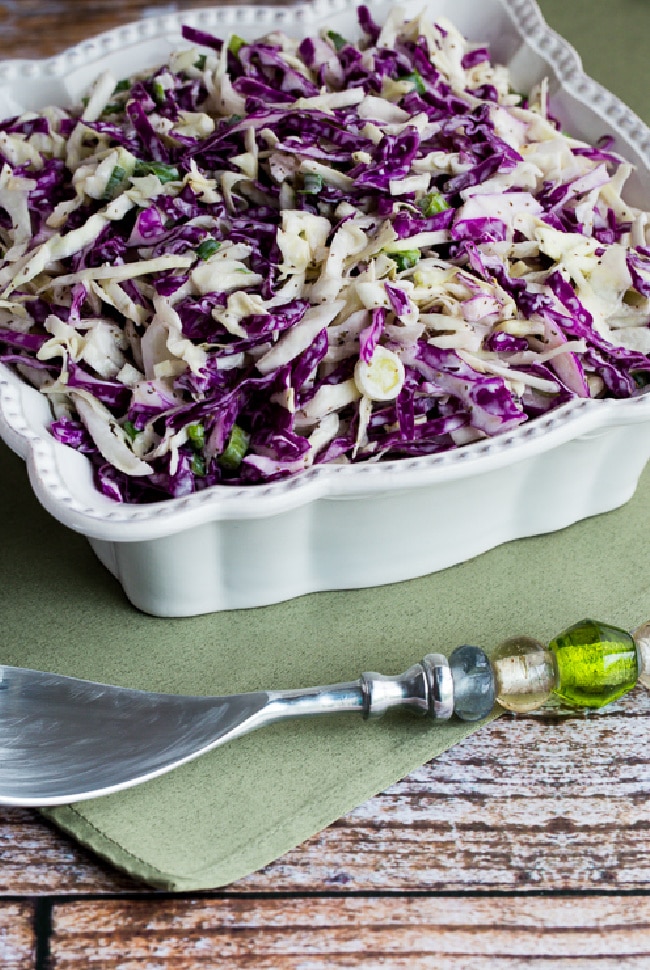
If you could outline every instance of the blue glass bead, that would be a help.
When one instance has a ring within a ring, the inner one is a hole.
[[[449,658],[454,688],[454,714],[463,721],[476,721],[485,717],[492,711],[495,701],[495,678],[489,659],[482,649],[470,645],[464,645],[457,648]]]

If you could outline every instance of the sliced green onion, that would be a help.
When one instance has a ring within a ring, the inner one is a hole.
[[[112,94],[116,94],[128,91],[131,87],[131,81],[127,78],[117,81],[117,83]]]
[[[303,186],[299,191],[305,194],[312,195],[316,195],[320,193],[323,187],[324,182],[322,176],[317,173],[305,172],[303,175]]]
[[[400,272],[413,267],[419,262],[421,255],[420,251],[417,249],[412,250],[403,250],[392,252],[388,252],[387,254],[396,264],[398,271]]]
[[[156,103],[160,104],[166,100],[166,89],[162,83],[158,80],[154,80],[152,83],[152,89],[153,97]]]
[[[196,451],[200,451],[204,448],[205,442],[205,430],[203,424],[200,422],[195,422],[186,426],[186,432],[190,443]]]
[[[115,195],[119,187],[126,177],[126,173],[125,169],[118,165],[115,165],[108,180],[102,198],[103,201],[111,200]]]
[[[337,52],[341,50],[344,47],[348,45],[348,41],[340,34],[335,31],[331,30],[327,32],[328,39],[330,39],[334,47]]]
[[[246,45],[246,41],[241,37],[237,35],[232,35],[228,45],[228,49],[233,55],[237,56],[241,48]]]
[[[181,176],[178,168],[174,166],[159,162],[152,162],[141,160],[137,160],[134,170],[134,176],[140,177],[152,174],[156,175],[161,183],[180,180]]]
[[[422,213],[426,217],[430,217],[438,213],[445,211],[449,206],[442,194],[438,190],[433,190],[422,197],[417,204]]]
[[[234,471],[238,469],[246,453],[249,442],[249,435],[238,425],[234,424],[226,446],[224,450],[217,459],[220,466],[225,469],[230,471]]]
[[[640,371],[631,371],[631,375],[635,383],[638,388],[643,388],[647,387],[650,383],[650,372]]]
[[[205,54],[201,54],[197,60],[194,64],[194,67],[200,71],[205,70],[207,62],[207,57]]]
[[[404,80],[413,82],[414,88],[418,94],[423,95],[426,91],[426,87],[423,79],[419,71],[416,70],[411,73],[399,78],[399,80]]]
[[[202,241],[198,246],[196,250],[198,257],[202,260],[207,260],[218,251],[221,245],[219,241],[209,238]]]
[[[125,433],[132,442],[140,432],[131,421],[125,421],[122,426]]]
[[[106,115],[122,113],[124,111],[125,105],[122,103],[114,102],[106,104],[102,111],[102,115]]]
[[[206,475],[206,463],[204,458],[198,454],[194,454],[190,461],[190,469],[195,476],[202,477]]]

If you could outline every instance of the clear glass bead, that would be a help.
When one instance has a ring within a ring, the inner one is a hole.
[[[532,638],[524,636],[515,636],[504,641],[497,647],[492,659],[496,681],[496,699],[499,705],[509,710],[519,713],[529,712],[544,705],[549,698],[557,683],[557,676],[553,655],[543,644]]]
[[[489,659],[483,650],[474,646],[464,645],[457,648],[450,656],[449,663],[452,675],[454,691],[454,714],[460,719],[466,721],[477,721],[487,716],[493,710],[495,695],[495,678]]]
[[[634,631],[632,636],[637,648],[638,668],[638,679],[646,688],[650,688],[650,622],[646,622]]]
[[[565,630],[548,644],[555,657],[558,673],[558,683],[554,693],[573,706],[598,708],[619,698],[636,684],[638,677],[637,647],[631,635],[622,629],[596,621],[586,619]]]

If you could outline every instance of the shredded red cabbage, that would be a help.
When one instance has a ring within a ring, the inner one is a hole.
[[[103,75],[74,112],[52,107],[0,122],[0,359],[38,387],[52,404],[52,436],[90,457],[100,492],[119,502],[151,502],[220,485],[252,485],[294,475],[314,464],[367,462],[435,454],[511,430],[577,397],[627,397],[641,393],[650,379],[650,216],[624,202],[621,191],[630,168],[609,137],[592,146],[561,131],[549,108],[546,81],[521,96],[485,46],[469,44],[447,20],[406,19],[396,9],[383,26],[361,5],[358,38],[327,31],[298,42],[278,32],[251,43],[235,35],[222,39],[189,25],[182,30],[187,46],[155,70],[124,79]]]

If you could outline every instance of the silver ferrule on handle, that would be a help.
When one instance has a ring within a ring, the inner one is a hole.
[[[361,712],[365,718],[378,718],[391,709],[405,709],[439,720],[449,719],[453,713],[453,681],[448,661],[443,654],[429,654],[419,663],[414,665],[401,675],[387,676],[374,672],[365,672],[358,681],[310,688],[269,692],[267,704],[253,719],[257,727],[287,718],[344,713]]]
[[[450,668],[446,657],[441,654],[428,654],[420,663],[416,664],[400,675],[391,678],[375,672],[367,672],[362,675],[361,682],[363,697],[363,713],[366,718],[380,717],[389,710],[396,708],[406,708],[438,720],[449,719],[453,713],[453,682]]]

